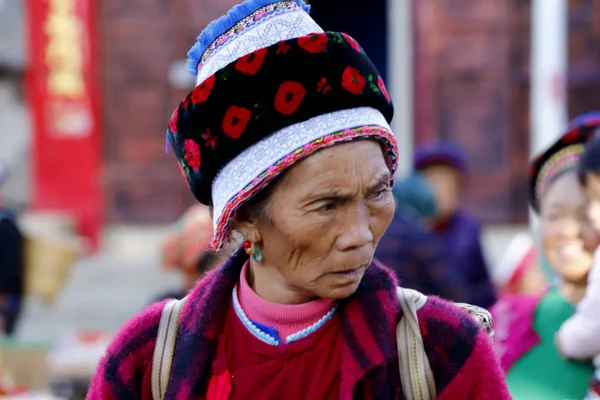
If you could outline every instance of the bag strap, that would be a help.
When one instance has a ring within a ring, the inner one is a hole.
[[[399,366],[404,396],[407,400],[433,400],[437,398],[434,376],[426,354],[419,326],[417,312],[427,303],[427,297],[419,292],[411,289],[397,287],[396,291],[403,313],[396,330]],[[165,395],[170,373],[181,312],[186,298],[179,300],[172,300],[168,301],[162,311],[157,335],[152,364],[152,394],[153,400],[163,400]],[[494,335],[491,316],[487,310],[467,304],[455,304],[470,314],[487,330],[491,340]]]
[[[418,322],[417,311],[424,306],[427,301],[426,296],[412,289],[397,287],[397,295],[404,315],[400,320],[396,329],[399,367],[404,397],[408,400],[433,400],[437,397],[434,377],[425,350]]]
[[[168,301],[162,310],[153,357],[151,377],[152,387],[152,394],[153,400],[163,400],[165,395],[170,373],[179,324],[179,318],[186,298],[179,300],[172,299]]]

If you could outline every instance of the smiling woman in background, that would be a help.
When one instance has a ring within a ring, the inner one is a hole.
[[[116,338],[99,367],[88,398],[95,399],[300,399],[398,399],[429,393],[428,399],[505,399],[509,397],[487,333],[465,312],[439,299],[403,295],[392,273],[372,259],[375,249],[395,213],[391,188],[397,165],[397,143],[388,125],[394,110],[383,81],[365,53],[351,37],[341,33],[325,33],[310,17],[303,1],[248,1],[207,27],[190,52],[189,67],[196,76],[196,87],[181,103],[170,120],[168,137],[192,192],[201,203],[212,206],[214,232],[212,247],[218,249],[231,239],[234,230],[244,237],[244,245],[226,263],[203,279],[182,302],[157,303],[133,319]],[[415,347],[421,337],[424,351],[401,368],[410,374],[427,364],[431,371],[416,389],[413,379],[400,379],[399,357]],[[414,328],[417,316],[420,328],[397,335],[397,325]],[[419,308],[418,313],[402,316],[400,301],[407,307]]]
[[[578,124],[573,127],[546,151],[532,162],[530,178],[532,208],[539,214],[542,248],[552,269],[561,280],[558,287],[533,295],[510,296],[499,301],[492,309],[496,334],[495,344],[503,366],[507,373],[507,382],[515,400],[544,399],[553,400],[580,399],[584,397],[594,370],[592,364],[568,361],[561,357],[555,343],[554,337],[563,322],[573,315],[577,303],[583,298],[587,285],[587,277],[592,265],[592,255],[599,239],[587,218],[585,195],[577,177],[577,164],[586,143],[593,135],[598,123],[578,119]]]

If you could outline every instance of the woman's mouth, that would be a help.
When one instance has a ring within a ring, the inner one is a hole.
[[[561,244],[557,246],[556,251],[559,256],[564,257],[573,257],[578,256],[582,253],[583,249],[583,244],[581,243],[571,243],[567,244]]]
[[[363,271],[364,273],[365,266],[360,266],[359,268],[339,271],[336,271],[332,272],[329,274],[339,278],[346,279],[354,279],[362,275]]]

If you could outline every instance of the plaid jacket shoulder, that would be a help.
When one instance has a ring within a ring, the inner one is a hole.
[[[122,400],[146,398],[143,394],[148,391],[144,388],[144,379],[150,371],[155,344],[162,310],[167,301],[163,301],[152,305],[130,320],[121,330],[111,344],[100,363],[88,393],[87,399],[94,400],[108,400],[115,399]]]
[[[479,334],[482,329],[476,321],[467,313],[449,302],[436,297],[429,297],[427,303],[418,313],[421,331],[426,352],[435,377],[437,393],[441,393],[455,377],[459,374],[474,350]]]

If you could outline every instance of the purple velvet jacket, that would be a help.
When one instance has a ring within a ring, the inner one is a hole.
[[[442,226],[435,229],[436,234],[444,241],[450,253],[450,266],[455,273],[460,274],[467,283],[469,292],[467,302],[485,308],[491,307],[497,299],[496,291],[491,280],[481,245],[481,230],[478,222],[471,216],[463,211],[458,211]]]
[[[340,303],[339,311],[343,338],[340,365],[331,365],[341,371],[340,399],[386,400],[403,398],[398,363],[396,340],[396,326],[402,314],[395,292],[396,282],[392,272],[375,261],[366,273],[356,293]],[[510,399],[501,369],[486,333],[470,316],[448,303],[431,297],[418,314],[425,347],[434,375],[439,400],[472,399]],[[190,294],[183,309],[166,398],[180,400],[195,400],[204,398],[212,371],[212,362],[223,318],[229,305],[232,291],[239,278],[242,267],[248,256],[239,250],[221,267],[207,276]],[[88,395],[90,400],[133,399],[151,399],[150,390],[151,363],[163,302],[151,307],[131,320],[117,336],[100,365]]]

